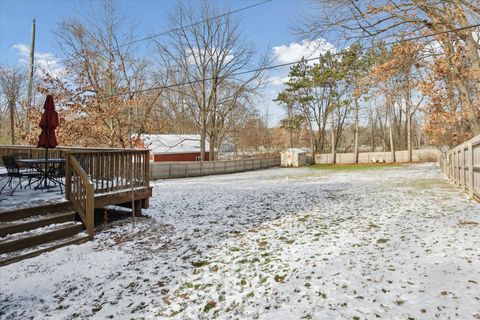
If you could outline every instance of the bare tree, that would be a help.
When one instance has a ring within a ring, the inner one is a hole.
[[[24,86],[25,78],[25,73],[18,69],[7,67],[0,67],[0,91],[4,97],[7,102],[8,106],[9,118],[9,128],[10,144],[14,145],[16,140],[15,129],[15,121],[16,107],[18,102],[20,104],[21,90]]]
[[[255,95],[262,84],[262,70],[240,75],[236,74],[248,69],[261,69],[267,62],[266,55],[255,64],[255,52],[252,45],[242,39],[239,24],[239,20],[231,15],[219,15],[216,8],[209,2],[202,3],[201,8],[196,10],[191,6],[180,2],[175,10],[169,17],[171,27],[174,31],[169,34],[169,41],[165,44],[157,42],[158,52],[164,74],[170,74],[169,81],[170,89],[181,95],[183,102],[187,107],[201,137],[201,160],[205,160],[205,139],[209,137],[210,149],[210,161],[215,159],[215,146],[226,127],[225,125],[236,108],[245,104],[251,96]]]
[[[75,118],[78,127],[82,127],[85,136],[80,143],[88,145],[92,144],[127,147],[132,145],[131,137],[133,133],[140,133],[151,129],[153,124],[153,110],[162,90],[143,91],[149,85],[147,60],[135,54],[132,42],[134,32],[133,27],[126,25],[124,16],[120,13],[113,0],[107,0],[100,3],[91,1],[84,11],[88,13],[83,19],[73,18],[61,20],[57,33],[58,43],[65,57],[66,75],[68,83],[51,78],[44,82],[44,91],[53,90],[62,104],[72,110],[73,115],[69,115],[67,119]]]

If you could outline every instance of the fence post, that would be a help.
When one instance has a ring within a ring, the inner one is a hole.
[[[457,153],[457,184],[460,188],[462,185],[462,179],[460,175],[461,174],[460,171],[460,151],[461,153],[460,149]]]
[[[459,151],[459,185],[465,192],[464,174],[464,154],[463,145],[462,147]]]
[[[450,150],[449,155],[450,174],[449,175],[451,180],[454,180],[454,167],[453,169],[454,163],[454,159],[453,154]]]
[[[474,163],[474,153],[473,146],[472,142],[469,142],[468,145],[468,153],[467,151],[469,162],[469,171],[468,186],[469,196],[472,200],[474,196],[474,167],[473,169]]]
[[[453,155],[453,180],[455,185],[457,185],[457,166],[458,168],[457,159],[458,159],[457,154],[457,150],[454,150]]]

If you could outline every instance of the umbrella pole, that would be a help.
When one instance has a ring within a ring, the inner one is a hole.
[[[47,188],[48,180],[48,147],[46,147],[45,158],[46,162],[45,160],[45,168],[44,181],[45,179],[44,183],[44,187]]]
[[[44,180],[45,178],[44,186],[46,190],[48,187],[48,146],[50,142],[49,131],[50,131],[49,124],[49,113],[47,113],[47,127],[46,125],[47,131],[47,141],[46,145],[45,162],[45,175]]]

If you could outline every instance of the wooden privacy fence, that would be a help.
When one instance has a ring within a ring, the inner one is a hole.
[[[131,201],[140,201],[136,198],[143,199],[147,195],[151,194],[149,186],[150,175],[149,158],[149,150],[143,149],[112,149],[90,148],[73,148],[61,147],[48,150],[48,158],[61,158],[66,159],[65,172],[65,198],[71,202],[74,209],[80,217],[86,228],[90,238],[93,239],[94,221],[94,210],[97,205],[95,199],[101,195],[101,204],[121,204]],[[0,146],[0,160],[2,155],[14,155],[26,158],[45,158],[45,149],[28,146]],[[142,194],[136,196],[135,193]]]
[[[458,186],[468,193],[470,198],[480,201],[480,135],[479,135],[466,142],[444,153],[439,156],[439,164],[444,174]]]
[[[387,162],[394,162],[392,156],[392,152],[360,152],[359,155],[359,163],[369,163],[373,161],[373,160],[378,161],[381,159]],[[422,149],[418,150],[412,150],[412,161],[417,162],[436,161],[438,158],[439,150],[435,149]],[[336,153],[336,163],[341,164],[355,163],[355,153]],[[331,153],[327,154],[315,154],[315,163],[332,163],[332,154]],[[405,150],[401,151],[395,151],[395,162],[408,162],[408,151]]]
[[[182,178],[231,173],[255,170],[279,166],[280,164],[280,156],[275,157],[221,161],[189,162],[152,162],[150,165],[152,179],[159,179]]]

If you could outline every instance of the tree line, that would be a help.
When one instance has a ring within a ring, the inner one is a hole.
[[[36,78],[36,94],[54,94],[62,125],[58,129],[59,140],[66,145],[132,147],[132,137],[137,134],[148,133],[200,133],[202,158],[209,151],[213,161],[222,140],[226,137],[235,137],[240,145],[248,143],[250,133],[245,130],[262,130],[266,125],[256,106],[260,91],[264,81],[262,68],[268,64],[268,56],[258,52],[252,44],[245,40],[240,27],[240,19],[234,15],[223,14],[211,3],[205,2],[199,7],[180,2],[168,17],[169,31],[163,39],[154,38],[149,44],[148,56],[135,46],[135,29],[128,26],[126,17],[122,15],[114,1],[103,1],[101,11],[92,1],[89,13],[82,21],[74,17],[61,20],[56,32],[57,42],[62,52],[65,69],[60,77],[45,70]],[[35,144],[39,130],[34,126],[27,127],[26,123],[37,123],[42,111],[40,100],[34,107],[27,107],[22,95],[24,77],[21,70],[4,67],[2,71],[15,90],[3,89],[5,105],[12,103],[14,107],[5,106],[16,114],[17,142]],[[242,76],[235,76],[238,72],[246,69],[259,70]],[[12,137],[2,136],[3,142],[13,141]],[[2,121],[2,128],[10,127],[10,122]],[[210,150],[204,149],[207,139],[210,143]]]
[[[316,63],[308,64],[305,60],[292,67],[284,89],[276,99],[287,110],[287,116],[281,123],[290,133],[290,140],[306,131],[311,149],[318,152],[335,152],[340,147],[344,150],[353,150],[358,157],[359,137],[374,150],[377,141],[385,151],[390,150],[394,159],[394,150],[407,149],[411,161],[413,147],[428,143],[433,145],[450,147],[459,144],[480,133],[480,5],[476,2],[457,0],[444,1],[412,0],[403,1],[379,0],[366,2],[317,0],[318,10],[313,10],[296,25],[295,31],[299,34],[310,35],[313,39],[332,36],[343,39],[348,44],[345,50],[324,53]]]
[[[296,23],[293,31],[301,37],[335,39],[338,47],[344,42],[345,49],[323,54],[315,61],[304,59],[291,67],[288,80],[275,100],[285,109],[286,116],[277,128],[268,128],[268,121],[260,112],[258,106],[265,81],[265,69],[273,64],[268,52],[261,52],[245,39],[238,16],[221,13],[212,2],[204,2],[198,7],[181,1],[168,16],[169,31],[161,38],[152,37],[147,50],[138,46],[135,29],[113,1],[106,0],[99,11],[97,3],[91,2],[84,19],[76,17],[61,19],[56,32],[57,42],[62,54],[63,69],[54,74],[45,70],[36,73],[35,86],[37,97],[33,106],[27,105],[25,95],[25,71],[2,66],[0,78],[1,101],[0,142],[35,143],[38,136],[37,124],[42,110],[41,94],[54,94],[62,125],[58,130],[59,139],[64,145],[127,147],[133,146],[132,135],[144,133],[198,133],[201,137],[202,157],[208,151],[213,161],[222,142],[230,138],[239,149],[298,146],[309,148],[313,152],[361,151],[365,148],[390,150],[411,149],[425,143],[453,146],[479,133],[480,57],[479,28],[468,28],[480,19],[479,4],[461,0],[437,1],[407,1],[377,0],[368,2],[317,0],[317,6]],[[211,149],[204,150],[207,139]],[[16,131],[12,136],[12,118]]]

